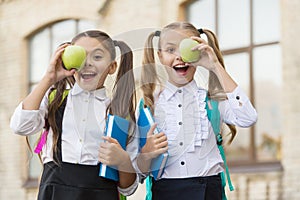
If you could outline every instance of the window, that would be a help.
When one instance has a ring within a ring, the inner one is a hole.
[[[207,28],[215,32],[218,36],[220,47],[223,53],[227,71],[249,96],[258,113],[258,121],[255,126],[248,128],[238,128],[238,134],[232,144],[227,149],[228,158],[231,163],[238,162],[247,162],[256,163],[280,160],[280,154],[281,134],[283,133],[282,120],[281,118],[282,114],[281,89],[282,85],[280,33],[280,0],[266,0],[262,1],[256,0],[191,0],[183,3],[182,7],[185,19],[193,24],[198,28]]]
[[[28,84],[29,92],[39,82],[46,70],[49,64],[50,58],[53,53],[58,46],[62,43],[71,40],[76,34],[85,30],[92,29],[96,27],[92,22],[84,20],[65,20],[50,25],[37,32],[29,37],[29,86]],[[35,179],[39,177],[41,172],[41,165],[38,157],[34,155],[35,156],[30,157],[29,170],[29,179]],[[31,148],[34,146],[36,141],[39,134],[30,137]]]

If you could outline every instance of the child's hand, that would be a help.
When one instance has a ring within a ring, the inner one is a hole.
[[[192,36],[194,37],[190,37],[200,43],[191,50],[199,51],[201,52],[200,55],[200,59],[196,62],[192,63],[193,65],[198,66],[202,66],[206,68],[207,70],[214,71],[214,70],[219,63],[218,59],[212,47],[209,46],[205,40],[199,37]]]
[[[73,69],[69,71],[63,68],[61,56],[64,50],[69,44],[66,43],[58,47],[52,56],[50,62],[47,72],[45,76],[49,79],[50,79],[51,83],[53,84],[61,80],[66,77],[74,75],[74,74],[76,70],[74,69]]]
[[[100,146],[99,150],[99,154],[98,161],[102,163],[111,166],[120,166],[127,162],[129,156],[125,150],[123,150],[123,149],[117,140],[111,137],[105,136],[103,136],[103,140],[106,142],[101,143]]]
[[[156,128],[156,124],[153,124],[147,134],[147,138],[146,143],[143,147],[141,151],[141,154],[142,152],[144,158],[151,159],[152,159],[163,153],[164,153],[168,150],[168,146],[167,135],[166,137],[165,133],[161,132],[157,134],[153,134],[154,129]]]

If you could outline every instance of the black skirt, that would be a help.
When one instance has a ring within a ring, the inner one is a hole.
[[[63,162],[58,165],[52,162],[44,164],[44,168],[41,179],[38,196],[38,200],[119,200],[118,196],[117,183],[114,181],[100,177],[99,176],[99,166],[81,165],[77,164],[65,163]]]
[[[214,175],[216,176],[200,177],[191,178],[169,179],[163,179],[156,181],[152,180],[152,200],[210,200],[222,200],[222,184],[220,175]]]

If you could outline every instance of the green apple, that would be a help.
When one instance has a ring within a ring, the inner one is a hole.
[[[62,55],[62,60],[66,69],[69,70],[74,69],[72,68],[78,69],[84,64],[86,57],[86,52],[84,48],[80,46],[75,45],[71,45],[66,47]]]
[[[194,51],[190,50],[197,45],[200,44],[198,42],[190,38],[185,38],[180,42],[179,49],[181,57],[184,62],[195,62],[199,60],[200,58],[200,51],[196,50]]]

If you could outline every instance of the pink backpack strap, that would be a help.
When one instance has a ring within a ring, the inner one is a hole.
[[[42,134],[41,135],[40,139],[37,145],[34,150],[35,153],[38,154],[42,151],[42,149],[46,142],[48,133],[48,130],[44,130]]]

